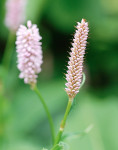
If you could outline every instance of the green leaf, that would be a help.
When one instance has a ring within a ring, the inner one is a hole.
[[[84,131],[80,132],[74,132],[66,134],[62,137],[63,140],[68,139],[73,139],[80,138],[86,135],[92,130],[93,126],[93,124],[89,125]]]
[[[53,150],[63,150],[63,147],[59,146],[59,144],[58,144],[54,146]]]
[[[55,145],[56,146],[52,149],[55,150],[68,150],[69,149],[69,145],[68,144],[61,141],[59,144]]]
[[[42,150],[49,150],[44,148],[43,148]]]
[[[62,150],[68,150],[69,149],[69,145],[66,143],[61,141],[59,144],[60,147],[62,147]]]

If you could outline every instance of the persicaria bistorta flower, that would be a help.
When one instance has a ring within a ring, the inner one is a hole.
[[[89,30],[88,27],[88,23],[83,19],[82,18],[81,22],[78,22],[76,27],[76,31],[74,37],[72,45],[73,47],[71,49],[68,65],[67,67],[68,69],[66,76],[67,83],[65,84],[67,88],[65,88],[66,91],[69,97],[70,98],[74,98],[79,91],[81,83],[82,78],[83,64],[84,56],[86,47],[87,39]]]
[[[24,82],[33,86],[34,85],[36,84],[38,75],[37,74],[41,72],[41,65],[43,61],[42,60],[42,49],[41,44],[43,44],[39,41],[43,38],[39,35],[39,31],[36,24],[32,25],[31,21],[28,21],[27,23],[27,27],[21,24],[16,34],[17,35],[17,39],[16,43],[17,47],[16,46],[17,50],[18,66],[18,68],[21,72],[19,76],[20,78],[24,78]]]
[[[8,28],[13,31],[16,31],[18,29],[19,25],[23,23],[25,20],[25,15],[26,1],[28,0],[7,0],[6,3],[6,12],[5,23]]]

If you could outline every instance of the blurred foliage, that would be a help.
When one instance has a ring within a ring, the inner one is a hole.
[[[46,102],[53,117],[55,126],[57,132],[59,125],[64,113],[67,101],[67,96],[64,90],[64,73],[66,72],[67,58],[69,50],[70,49],[76,22],[81,20],[81,18],[85,18],[89,23],[90,30],[85,62],[86,86],[80,90],[80,92],[76,98],[75,103],[68,119],[65,134],[79,132],[83,131],[88,126],[91,124],[95,125],[92,131],[83,137],[72,140],[66,139],[63,142],[69,145],[70,150],[76,150],[80,149],[85,150],[118,150],[118,104],[118,28],[118,0],[87,0],[89,1],[81,0],[28,0],[26,11],[26,20],[30,19],[40,27],[40,33],[43,38],[42,41],[42,45],[44,53],[44,63],[42,66],[42,71],[39,77],[38,85],[41,93],[46,100]],[[19,73],[16,66],[16,53],[14,51],[8,76],[5,80],[5,91],[0,92],[0,150],[37,150],[45,148],[49,149],[51,146],[51,142],[49,126],[47,120],[46,115],[36,95],[30,89],[28,85],[24,85],[23,81],[17,78]],[[4,26],[5,8],[5,0],[0,0],[0,63],[2,58],[8,36],[8,29]],[[5,70],[0,66],[0,75],[1,79],[4,79]],[[2,89],[2,82],[0,79],[0,89]]]
[[[70,149],[78,150],[78,148],[86,150],[91,149],[102,150],[106,149],[110,150],[112,149],[117,150],[118,146],[117,140],[118,136],[117,130],[118,122],[117,118],[118,110],[117,108],[118,104],[116,97],[107,97],[101,100],[97,97],[90,94],[84,89],[77,97],[75,108],[72,110],[68,120],[65,133],[80,131],[84,130],[90,123],[94,124],[94,127],[90,133],[83,138],[66,141],[70,146]],[[8,122],[6,128],[6,136],[9,143],[5,148],[5,150],[9,150],[10,146],[12,150],[16,150],[15,146],[23,150],[27,149],[36,150],[39,144],[39,147],[47,146],[50,145],[51,140],[49,127],[45,113],[36,95],[32,92],[30,90],[28,86],[20,85],[20,88],[17,88],[13,97],[12,96],[11,116]],[[48,105],[52,115],[55,122],[56,131],[58,130],[59,124],[66,106],[66,102],[67,97],[63,89],[64,87],[63,81],[55,80],[57,81],[53,81],[44,83],[40,83],[39,88],[46,101]],[[46,95],[45,93],[46,90]]]

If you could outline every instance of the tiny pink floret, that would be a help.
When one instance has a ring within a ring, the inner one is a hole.
[[[70,98],[74,98],[79,91],[80,88],[83,69],[83,63],[84,57],[86,46],[89,29],[88,28],[88,24],[83,18],[80,24],[80,22],[77,23],[76,30],[73,41],[72,45],[73,47],[71,49],[68,65],[67,67],[68,69],[66,76],[67,83],[65,84],[67,88],[65,88],[66,91],[69,97]]]
[[[20,71],[21,72],[19,76],[20,78],[24,78],[24,82],[27,84],[34,85],[37,83],[37,79],[38,75],[37,74],[41,72],[41,64],[43,63],[42,58],[42,49],[41,44],[43,44],[39,41],[43,38],[39,35],[39,31],[36,24],[32,25],[31,21],[28,21],[27,23],[27,27],[23,25],[21,25],[16,34],[17,36],[16,45],[17,50],[18,66],[17,66]]]

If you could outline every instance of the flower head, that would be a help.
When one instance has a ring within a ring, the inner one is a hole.
[[[67,67],[68,69],[66,76],[67,83],[65,84],[67,88],[65,88],[66,91],[69,97],[70,98],[74,98],[79,91],[79,90],[81,83],[82,74],[83,68],[83,62],[86,46],[89,29],[88,28],[88,24],[83,18],[80,24],[80,22],[77,23],[76,30],[73,41],[72,45],[73,47],[71,49],[68,65]]]
[[[6,14],[5,23],[8,28],[13,31],[16,31],[18,29],[19,25],[25,21],[25,12],[26,0],[7,0],[6,3]]]
[[[31,21],[28,21],[27,23],[27,27],[23,25],[20,25],[20,27],[17,32],[17,42],[16,40],[17,49],[18,67],[18,68],[21,72],[19,76],[20,78],[24,78],[24,82],[33,86],[34,85],[36,84],[38,75],[37,74],[41,72],[41,65],[43,61],[42,60],[42,51],[41,42],[38,42],[42,39],[40,35],[39,36],[39,31],[36,25],[32,25]]]

